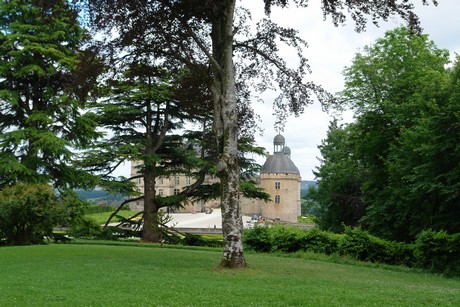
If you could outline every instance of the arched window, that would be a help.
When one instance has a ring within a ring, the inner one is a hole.
[[[275,203],[279,204],[280,202],[280,197],[281,196],[277,195],[275,197]]]

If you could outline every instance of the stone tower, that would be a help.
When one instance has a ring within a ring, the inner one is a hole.
[[[292,222],[297,222],[297,217],[301,214],[300,195],[301,177],[298,169],[290,158],[291,152],[290,148],[286,146],[284,137],[279,133],[274,139],[274,153],[268,157],[261,170],[260,179],[260,185],[270,195],[272,202],[261,204],[261,211],[262,215],[268,218],[278,218],[283,221]]]

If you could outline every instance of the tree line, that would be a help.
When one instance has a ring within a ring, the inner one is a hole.
[[[460,135],[460,65],[457,57],[451,64],[448,50],[439,49],[427,35],[415,35],[402,27],[388,32],[373,44],[364,48],[362,52],[357,53],[351,65],[344,70],[345,88],[336,99],[341,105],[354,111],[354,122],[347,124],[340,124],[336,121],[331,122],[327,136],[319,147],[323,158],[316,174],[319,181],[317,190],[311,193],[319,204],[322,228],[339,232],[347,226],[361,227],[382,238],[401,241],[413,241],[422,230],[447,231],[454,234],[460,231],[460,155],[459,147]]]

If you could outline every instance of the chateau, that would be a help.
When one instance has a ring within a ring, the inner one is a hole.
[[[263,188],[270,196],[271,201],[267,202],[257,199],[250,199],[242,197],[240,201],[243,214],[251,216],[255,215],[270,219],[278,219],[282,221],[296,223],[297,217],[301,214],[300,195],[301,176],[298,169],[290,158],[291,152],[290,148],[285,145],[285,139],[282,135],[278,134],[274,139],[273,155],[267,155],[267,159],[261,169],[260,175],[256,180],[259,186]],[[170,177],[159,177],[156,181],[156,191],[158,195],[166,196],[178,194],[185,187],[193,183],[193,178],[183,175],[177,174]],[[186,205],[180,212],[200,212],[210,208],[219,208],[219,199],[207,202],[197,202]],[[130,206],[131,210],[138,211],[143,210],[143,206],[142,202],[136,202]],[[131,176],[136,176],[139,162],[132,161],[131,166]],[[218,182],[218,178],[209,175],[205,180],[204,184]],[[144,184],[142,179],[136,179],[136,184],[141,192],[144,188]]]

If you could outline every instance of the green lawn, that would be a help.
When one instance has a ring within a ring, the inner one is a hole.
[[[105,223],[113,212],[104,212],[100,213],[88,214],[85,216],[93,220],[98,224],[105,224]],[[123,216],[123,217],[127,218],[131,216],[134,216],[137,212],[130,211],[126,210],[120,210],[117,215]],[[119,220],[115,217],[114,217],[111,222],[116,222]]]
[[[265,254],[246,254],[251,268],[239,271],[216,270],[221,254],[220,250],[176,248],[162,248],[158,246],[136,244],[123,245],[82,244],[53,244],[38,246],[14,247],[0,247],[0,306],[220,306],[435,306],[460,306],[460,280],[444,278],[409,270],[381,268],[354,264],[340,264],[319,260],[286,258]]]

